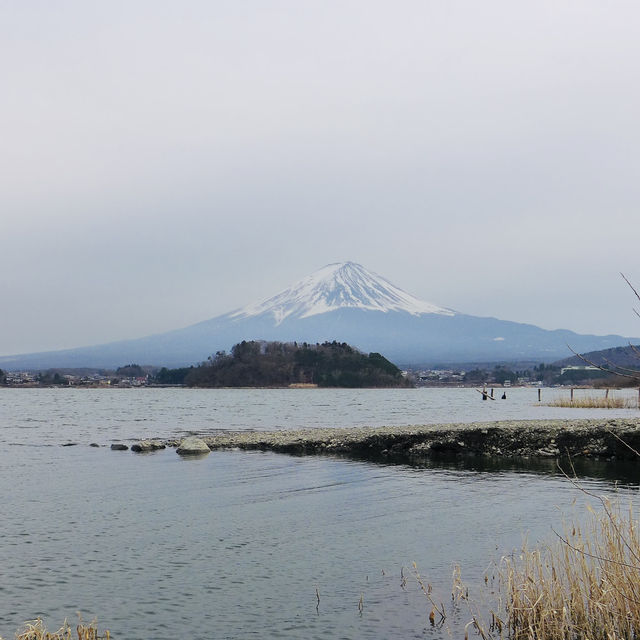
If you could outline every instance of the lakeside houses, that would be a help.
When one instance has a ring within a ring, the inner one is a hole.
[[[81,375],[65,374],[46,372],[13,371],[5,373],[5,386],[14,387],[32,387],[41,386],[64,387],[88,387],[92,388],[109,387],[119,387],[123,388],[148,386],[150,382],[150,375],[130,377],[120,376],[116,374],[108,375],[99,374]]]
[[[416,386],[471,386],[485,383],[500,387],[523,386],[531,386],[535,387],[544,386],[543,381],[536,376],[531,377],[531,371],[513,371],[502,366],[495,366],[494,368],[465,370],[457,369],[426,369],[407,370],[406,375],[410,376],[415,382]]]
[[[117,386],[122,387],[138,387],[147,386],[149,383],[149,377],[147,374],[146,376],[130,377],[122,378],[117,382]]]
[[[413,371],[412,373],[418,383],[418,384],[435,383],[462,383],[465,379],[465,372],[456,370],[446,369],[427,369],[425,370]]]
[[[5,372],[5,384],[10,385],[35,385],[37,382],[36,378],[36,374],[31,372],[19,371],[17,372]]]

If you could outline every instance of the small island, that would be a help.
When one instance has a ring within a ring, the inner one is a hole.
[[[342,387],[351,388],[374,387],[412,387],[412,383],[404,377],[398,367],[378,353],[364,354],[348,344],[335,341],[320,344],[249,341],[243,341],[231,348],[231,353],[219,352],[198,366],[178,369],[160,369],[155,378],[158,383],[181,384],[191,387],[217,388],[224,387]]]

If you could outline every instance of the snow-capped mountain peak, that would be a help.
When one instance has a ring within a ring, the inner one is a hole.
[[[353,262],[344,262],[327,265],[278,294],[262,302],[249,305],[234,312],[231,317],[242,318],[271,314],[278,325],[288,317],[305,318],[344,308],[355,308],[380,312],[401,311],[417,316],[423,314],[456,315],[453,311],[421,300],[398,288],[382,277]]]

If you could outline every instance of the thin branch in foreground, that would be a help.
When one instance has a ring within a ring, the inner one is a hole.
[[[610,429],[606,429],[606,430],[609,434],[613,436],[628,448],[640,458],[640,453],[623,439],[611,430]]]
[[[584,488],[577,480],[577,474],[571,457],[569,454],[569,462],[573,473],[573,477],[568,475],[557,461],[557,466],[560,471],[573,485],[577,489],[584,494],[600,502],[607,518],[619,539],[630,554],[640,567],[640,553],[630,545],[626,537],[620,529],[610,503],[608,499]]]
[[[603,372],[635,380],[640,380],[640,371],[627,368],[615,364],[603,356],[603,359],[610,367],[605,367],[595,362],[583,355],[575,351],[571,346],[567,344],[568,349],[578,358],[587,364],[594,367]],[[640,302],[640,292],[635,288],[624,274],[620,273],[621,276]],[[635,355],[640,357],[640,350],[629,342],[629,346]],[[640,318],[640,314],[637,309],[633,309],[634,313]]]
[[[627,372],[632,374],[636,374],[640,378],[640,370],[636,369],[630,369],[616,364],[611,361],[603,356],[603,359],[610,367],[614,367],[611,369],[609,369],[612,373]]]
[[[631,283],[623,273],[620,273],[620,274],[627,284],[631,289],[635,295],[638,300],[640,301],[640,294],[634,287]]]
[[[612,374],[631,379],[638,380],[640,377],[640,371],[638,374],[634,375],[627,374],[620,371],[610,369],[598,364],[575,351],[571,346],[567,344],[568,349],[577,357],[587,364],[607,373]]]

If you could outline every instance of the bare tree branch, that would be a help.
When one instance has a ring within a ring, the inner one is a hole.
[[[559,470],[569,481],[576,488],[585,495],[593,498],[601,504],[606,516],[621,542],[628,551],[631,557],[638,563],[635,567],[640,567],[640,556],[631,545],[620,529],[618,522],[608,500],[604,497],[593,492],[585,488],[579,483],[576,471],[571,456],[567,450],[567,453],[573,476],[566,473],[558,461],[556,463]]]
[[[638,456],[639,460],[640,458],[640,452],[639,452],[625,441],[625,440],[621,438],[615,433],[611,430],[610,429],[606,429],[606,430],[609,434],[613,436],[634,453]]]
[[[634,374],[638,377],[640,377],[640,370],[636,369],[631,369],[623,367],[614,363],[608,359],[603,356],[603,360],[609,365],[613,367],[612,372],[622,372],[624,371],[629,373]]]
[[[567,345],[569,349],[574,355],[587,364],[603,372],[638,381],[640,380],[640,370],[630,369],[614,363],[602,355],[603,361],[609,366],[604,366],[595,362],[583,355],[576,352],[571,346]],[[640,302],[640,292],[635,288],[624,274],[620,273],[621,276]],[[629,342],[629,345],[634,355],[640,358],[640,349]],[[638,310],[633,309],[634,313],[640,317]]]
[[[616,370],[604,367],[585,357],[585,356],[578,353],[569,345],[567,345],[570,351],[577,357],[587,364],[596,368],[604,372],[614,374],[619,376],[636,380],[640,377],[640,372],[636,373],[636,375],[627,374],[617,370],[618,368],[616,365]]]
[[[631,289],[639,301],[640,301],[640,294],[634,287],[622,272],[621,274],[620,274],[627,284]]]

